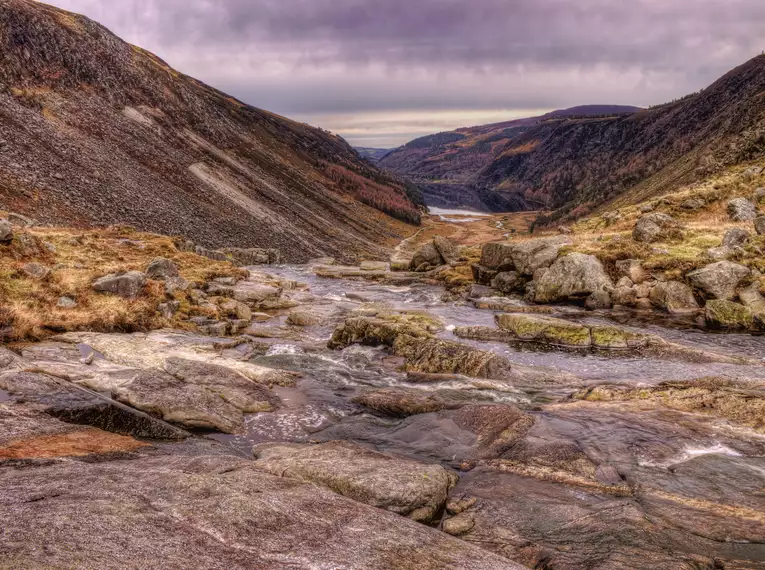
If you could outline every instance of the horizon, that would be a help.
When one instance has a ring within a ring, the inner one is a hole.
[[[642,0],[618,7],[599,0],[587,0],[573,5],[563,0],[503,2],[499,0],[426,0],[413,4],[397,0],[387,7],[368,0],[236,0],[189,3],[177,0],[125,0],[117,4],[103,0],[47,0],[48,4],[89,16],[129,42],[151,51],[180,71],[228,93],[246,103],[338,134],[354,146],[391,149],[428,134],[534,116],[558,109],[593,104],[649,106],[663,103],[702,89],[733,68],[761,52],[759,32],[765,22],[765,7],[754,0],[700,1],[688,12],[684,0]]]

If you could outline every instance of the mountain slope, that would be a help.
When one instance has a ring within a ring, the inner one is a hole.
[[[124,223],[152,232],[184,235],[205,246],[273,247],[281,249],[287,261],[301,261],[320,255],[381,257],[408,229],[382,211],[416,224],[420,213],[407,196],[403,185],[359,158],[345,141],[328,133],[249,106],[176,71],[154,55],[124,42],[90,19],[29,0],[0,0],[0,209],[19,211],[46,222],[85,226]]]
[[[501,189],[478,183],[481,171],[491,165],[514,140],[533,127],[546,121],[574,117],[618,116],[639,111],[637,107],[610,105],[590,105],[555,111],[539,116],[519,119],[498,123],[459,129],[416,139],[384,156],[380,162],[381,166],[417,184],[422,190],[429,205],[444,207],[468,206],[474,209],[493,211],[508,211],[532,209],[537,206],[533,201],[516,192],[505,192]]]
[[[366,159],[375,164],[392,150],[390,149],[386,149],[366,147],[354,147],[354,150],[356,150],[360,156]]]

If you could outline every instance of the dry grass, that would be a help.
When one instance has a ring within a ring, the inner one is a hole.
[[[10,246],[0,246],[0,335],[6,340],[38,340],[57,332],[72,330],[89,330],[105,332],[125,332],[144,331],[167,326],[190,328],[185,319],[199,313],[183,292],[174,293],[182,308],[172,321],[164,320],[157,311],[157,305],[167,299],[163,283],[150,280],[141,295],[135,300],[94,292],[91,287],[94,280],[106,274],[133,270],[144,271],[149,263],[158,256],[174,260],[186,281],[205,282],[216,277],[241,274],[242,270],[226,262],[218,262],[193,254],[178,251],[170,237],[135,232],[132,228],[120,227],[101,230],[81,231],[57,228],[51,229],[36,228],[27,232],[37,241],[38,247],[29,251],[20,244],[18,238]],[[48,276],[40,280],[28,277],[23,270],[24,265],[31,262],[39,263],[52,270]],[[58,301],[63,295],[77,301],[75,309],[58,308]]]

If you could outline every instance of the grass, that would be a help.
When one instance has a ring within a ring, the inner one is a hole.
[[[163,282],[149,281],[139,297],[132,300],[93,291],[91,287],[94,280],[106,274],[133,270],[144,271],[150,262],[159,256],[174,260],[186,281],[201,283],[216,277],[238,275],[244,271],[227,262],[216,262],[192,253],[178,251],[172,238],[139,232],[127,227],[113,227],[108,229],[83,231],[58,228],[36,228],[23,232],[18,231],[14,243],[0,248],[0,339],[16,341],[39,340],[58,332],[78,330],[105,332],[127,332],[144,331],[169,326],[188,329],[193,326],[187,320],[190,316],[204,315],[205,311],[192,305],[185,291],[174,293],[174,298],[180,302],[181,309],[172,320],[162,319],[156,307],[167,299]],[[52,270],[49,275],[39,280],[28,277],[23,270],[24,265],[31,262],[39,263]],[[65,296],[74,299],[78,306],[69,309],[57,307],[59,299]],[[19,237],[27,233],[25,240],[37,247],[25,248]]]

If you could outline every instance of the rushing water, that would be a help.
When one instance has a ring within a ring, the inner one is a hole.
[[[309,298],[313,304],[342,309],[321,325],[304,329],[305,340],[298,342],[276,340],[266,354],[255,359],[258,364],[298,371],[304,374],[297,388],[277,389],[284,405],[275,413],[252,415],[247,421],[248,433],[237,437],[220,436],[244,450],[255,443],[271,441],[305,441],[336,436],[367,440],[386,447],[376,434],[399,426],[400,422],[370,416],[351,400],[365,387],[412,386],[397,368],[400,362],[381,348],[352,346],[342,351],[330,351],[325,345],[335,327],[349,311],[366,302],[380,304],[397,310],[422,311],[440,318],[446,327],[441,337],[453,339],[451,331],[460,326],[494,326],[494,311],[477,309],[468,302],[442,302],[443,288],[428,285],[392,286],[366,281],[352,281],[318,278],[308,267],[296,266],[269,267],[269,273],[281,278],[306,283],[310,288]],[[503,355],[520,366],[543,367],[575,375],[585,383],[616,382],[644,384],[717,375],[741,378],[765,378],[765,367],[718,364],[704,364],[650,359],[628,355],[540,349],[532,345],[462,341]],[[711,334],[690,326],[677,328],[655,323],[635,324],[632,319],[626,328],[659,335],[671,341],[698,348],[749,357],[765,356],[765,337]],[[571,388],[549,387],[522,389],[500,384],[481,386],[478,392],[474,381],[458,379],[448,384],[439,383],[437,389],[469,390],[489,402],[511,402],[526,405],[556,400],[571,392]],[[568,318],[594,323],[614,322],[600,315],[565,306],[561,311]],[[680,455],[694,449],[717,449],[718,442],[681,441],[670,449]],[[397,449],[394,444],[389,450],[418,455],[410,449]],[[436,389],[419,383],[418,389]],[[574,429],[569,424],[563,431]],[[276,323],[285,323],[282,316]]]

